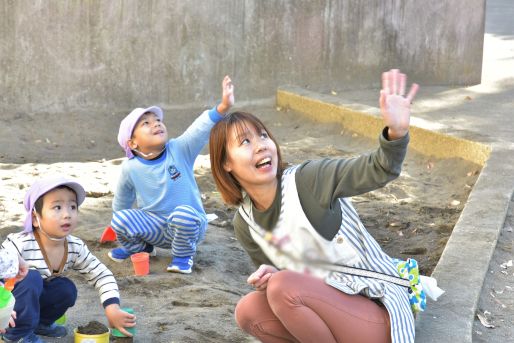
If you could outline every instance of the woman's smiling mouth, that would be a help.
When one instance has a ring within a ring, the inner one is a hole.
[[[271,158],[269,157],[267,157],[261,160],[255,165],[257,169],[264,168],[262,167],[270,166],[271,164]]]

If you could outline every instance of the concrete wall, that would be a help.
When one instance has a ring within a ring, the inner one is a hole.
[[[481,72],[485,0],[420,1],[378,0],[261,1],[225,0],[150,0],[70,1],[2,0],[0,6],[0,112],[33,113],[49,112],[54,113],[98,111],[114,112],[127,110],[137,105],[159,104],[165,107],[192,104],[203,106],[219,98],[221,78],[230,73],[236,85],[236,100],[249,100],[274,96],[277,86],[291,84],[319,91],[357,87],[378,86],[380,71],[399,66],[418,82],[424,84],[466,85],[480,83]]]

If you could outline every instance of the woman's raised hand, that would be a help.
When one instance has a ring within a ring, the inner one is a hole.
[[[406,135],[409,129],[410,119],[410,108],[412,101],[420,86],[416,84],[412,84],[409,93],[405,97],[407,79],[406,75],[401,73],[398,69],[392,69],[382,74],[382,88],[380,92],[380,107],[382,116],[385,124],[388,128],[388,135],[390,140],[398,139]]]

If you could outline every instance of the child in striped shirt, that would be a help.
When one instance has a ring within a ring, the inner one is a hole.
[[[85,200],[85,191],[78,182],[63,176],[57,176],[38,180],[30,187],[25,196],[24,203],[27,214],[23,232],[9,234],[1,247],[6,250],[16,252],[27,262],[30,270],[24,279],[16,283],[13,292],[16,301],[14,309],[17,314],[16,326],[8,329],[2,336],[3,342],[44,342],[37,335],[52,337],[64,337],[67,333],[66,328],[54,322],[74,305],[77,297],[77,288],[71,280],[64,276],[69,269],[75,270],[84,275],[90,284],[97,288],[110,325],[116,328],[126,335],[131,336],[124,327],[135,327],[135,315],[121,311],[118,287],[112,272],[92,254],[81,239],[71,235],[77,225],[78,207]]]

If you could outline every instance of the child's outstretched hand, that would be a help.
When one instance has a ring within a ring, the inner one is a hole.
[[[127,331],[124,327],[134,327],[136,324],[136,318],[134,314],[131,314],[121,310],[118,304],[110,304],[105,309],[105,313],[108,320],[110,326],[117,329],[126,336],[132,337],[132,334]]]
[[[234,86],[229,76],[225,76],[222,82],[222,99],[221,103],[217,106],[217,111],[222,114],[226,114],[234,104],[235,100],[234,99]]]
[[[253,273],[247,278],[247,283],[253,286],[258,290],[266,290],[268,281],[272,274],[278,271],[275,267],[268,265],[263,264]]]
[[[390,140],[398,139],[406,135],[409,129],[410,117],[410,105],[419,88],[417,84],[413,83],[409,92],[406,97],[405,94],[407,78],[405,74],[400,73],[399,69],[392,69],[382,74],[382,89],[380,92],[380,107],[382,116],[385,124],[388,128],[388,135]]]
[[[28,273],[29,268],[27,262],[20,256],[18,256],[19,262],[19,266],[18,273],[16,276],[16,281],[20,281],[24,279]]]
[[[11,312],[11,316],[9,320],[9,327],[15,327],[16,313],[17,312],[13,311]],[[6,332],[6,328],[0,328],[0,334],[5,334]]]

